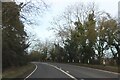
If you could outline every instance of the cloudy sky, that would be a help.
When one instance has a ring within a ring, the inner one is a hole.
[[[64,10],[68,5],[73,4],[77,2],[77,3],[80,2],[84,3],[95,2],[96,5],[98,6],[99,10],[105,11],[109,13],[113,16],[117,17],[118,11],[118,1],[120,0],[45,0],[45,2],[51,6],[48,11],[45,12],[42,17],[40,15],[39,18],[36,20],[38,21],[38,25],[32,25],[32,26],[31,28],[27,28],[26,26],[26,30],[27,30],[35,34],[36,34],[36,35],[40,40],[44,40],[49,39],[49,40],[54,39],[54,33],[48,29],[51,27],[53,27],[50,22],[52,22],[53,18],[54,17],[58,17],[56,16],[61,15]]]

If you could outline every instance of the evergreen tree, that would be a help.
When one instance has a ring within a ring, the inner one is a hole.
[[[3,39],[2,37],[3,41],[2,53],[3,69],[4,69],[8,67],[16,66],[20,66],[26,64],[27,62],[27,60],[26,55],[27,57],[26,48],[30,45],[26,44],[26,39],[27,35],[25,31],[24,30],[24,26],[21,20],[20,19],[20,10],[19,5],[18,5],[14,2],[4,2],[6,3],[2,3],[2,35]]]

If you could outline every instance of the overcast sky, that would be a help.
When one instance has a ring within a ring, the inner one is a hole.
[[[113,16],[116,16],[117,18],[118,10],[118,1],[120,0],[45,0],[48,5],[49,3],[51,7],[50,8],[47,12],[46,10],[46,14],[43,14],[42,18],[40,15],[40,23],[39,21],[38,25],[31,26],[33,27],[28,29],[27,27],[27,30],[31,31],[31,32],[36,34],[36,35],[40,40],[44,40],[48,39],[50,40],[54,38],[54,34],[53,32],[48,30],[49,27],[53,27],[50,23],[53,19],[53,17],[58,17],[56,16],[61,15],[64,10],[68,5],[73,4],[77,2],[89,3],[90,2],[96,2],[94,3],[98,6],[99,10],[100,10],[104,11],[103,10],[109,13]]]

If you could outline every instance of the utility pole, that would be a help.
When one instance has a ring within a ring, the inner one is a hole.
[[[120,29],[120,0],[118,3],[118,25]]]
[[[118,39],[120,40],[120,0],[118,3],[118,30],[119,28]],[[120,51],[118,53],[118,74],[119,72],[118,76],[120,79],[120,72],[119,74],[120,70],[120,63],[119,65],[120,61]],[[118,45],[120,45],[120,42],[119,40]],[[120,48],[118,49],[120,50]]]
[[[2,2],[0,2],[0,80],[1,80],[2,76]]]
[[[15,0],[1,0],[1,2],[15,2]]]

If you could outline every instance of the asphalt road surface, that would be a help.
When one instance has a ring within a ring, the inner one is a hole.
[[[48,63],[38,62],[34,62],[34,63],[36,66],[36,70],[34,70],[32,74],[31,74],[26,78],[67,78],[65,79],[70,78],[73,80],[78,80],[80,77],[80,80],[82,80],[83,77],[83,80],[85,80],[85,78],[90,78],[88,79],[92,78],[90,79],[95,78],[102,78],[102,80],[116,80],[116,79],[111,79],[113,78],[117,78],[119,77],[118,74],[111,72],[101,70],[95,69],[84,67],[73,65],[58,63]],[[118,78],[117,80],[120,80]]]

